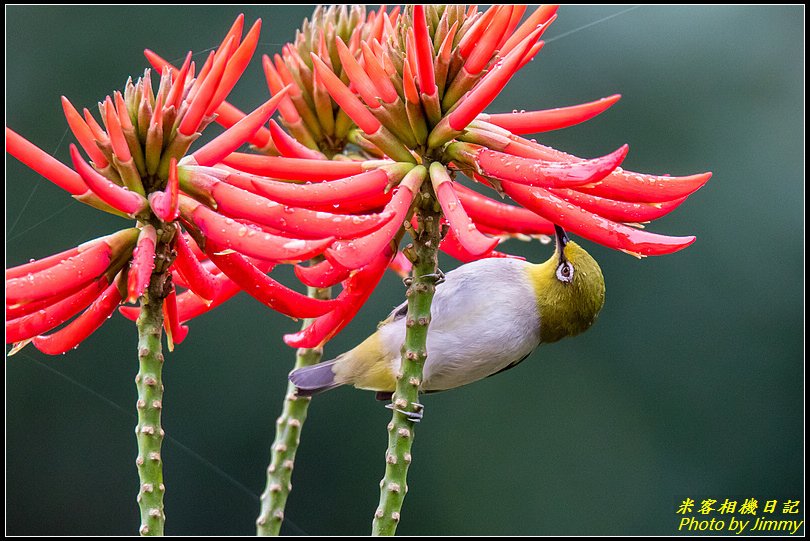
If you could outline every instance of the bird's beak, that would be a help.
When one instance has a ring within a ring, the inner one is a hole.
[[[560,260],[563,261],[565,260],[564,251],[565,246],[569,241],[567,235],[561,226],[554,224],[555,231],[556,247],[558,252],[560,256]]]

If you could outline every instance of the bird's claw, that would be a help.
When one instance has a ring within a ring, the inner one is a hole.
[[[402,414],[412,422],[417,423],[421,421],[423,417],[424,413],[424,405],[416,402],[411,403],[415,411],[409,411],[403,410],[394,406],[394,403],[390,403],[385,406],[386,408],[391,409]]]
[[[427,274],[425,275],[419,276],[419,278],[429,278],[433,279],[435,285],[439,285],[445,281],[445,273],[439,269],[437,269],[436,273]],[[410,287],[412,285],[414,278],[410,276],[403,278],[403,282],[406,287]]]

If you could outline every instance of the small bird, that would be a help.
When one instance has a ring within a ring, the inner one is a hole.
[[[556,248],[551,258],[540,264],[509,258],[487,258],[467,264],[447,273],[444,281],[437,285],[431,308],[431,321],[428,328],[427,353],[420,392],[433,392],[451,389],[485,378],[515,366],[527,357],[539,344],[555,342],[567,336],[577,335],[590,327],[604,304],[605,288],[603,275],[597,262],[581,247],[569,239],[561,227],[555,226]],[[405,340],[407,303],[402,303],[379,325],[377,331],[353,349],[329,361],[294,370],[289,377],[301,395],[311,395],[347,384],[363,389],[377,391],[377,398],[388,399],[396,386],[396,377],[401,361],[401,348]]]

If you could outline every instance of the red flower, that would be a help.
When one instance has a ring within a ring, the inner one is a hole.
[[[223,163],[239,172],[229,172],[223,180],[284,204],[299,204],[315,210],[338,205],[345,214],[381,208],[394,218],[374,231],[353,239],[337,239],[325,252],[326,260],[313,267],[297,267],[297,274],[306,284],[323,287],[343,282],[344,289],[337,307],[304,331],[285,337],[288,344],[298,347],[318,347],[339,331],[360,307],[388,264],[396,259],[398,241],[410,225],[411,205],[420,191],[435,194],[448,228],[440,248],[464,262],[483,257],[504,256],[493,249],[507,236],[551,234],[554,223],[588,239],[638,256],[669,254],[693,243],[694,237],[669,237],[641,230],[639,225],[669,213],[710,178],[710,173],[685,177],[654,176],[628,172],[619,168],[628,150],[626,145],[605,156],[587,161],[546,147],[519,135],[569,127],[597,115],[619,100],[617,95],[581,105],[541,111],[487,115],[484,111],[513,76],[542,49],[541,36],[556,17],[556,6],[540,6],[521,23],[526,6],[500,5],[479,13],[476,7],[416,5],[400,13],[370,12],[367,24],[343,35],[336,31],[337,12],[316,12],[315,24],[306,23],[295,44],[289,44],[272,62],[265,56],[264,65],[271,92],[276,94],[286,82],[296,84],[279,106],[288,134],[271,124],[271,156],[232,154]],[[317,137],[327,132],[324,110],[348,115],[353,124],[344,140],[352,144],[354,162],[334,161]],[[512,199],[525,209],[490,199],[459,182],[459,173]],[[307,185],[289,184],[289,180],[308,180]],[[333,99],[327,108],[325,92]]]
[[[135,221],[137,225],[57,255],[6,270],[6,341],[16,343],[15,350],[31,341],[43,352],[56,355],[77,346],[124,301],[134,302],[142,295],[154,273],[170,273],[172,277],[164,306],[167,332],[172,342],[180,343],[187,332],[180,323],[236,294],[238,285],[265,304],[292,317],[314,317],[334,311],[336,302],[313,300],[279,284],[266,275],[276,262],[300,262],[324,251],[336,238],[349,239],[379,229],[394,216],[389,213],[349,217],[274,203],[220,180],[221,170],[206,172],[247,141],[262,145],[270,141],[270,131],[263,127],[285,95],[285,87],[266,103],[246,116],[224,101],[246,67],[258,43],[260,20],[242,37],[243,17],[239,17],[218,49],[212,52],[198,74],[190,52],[180,70],[162,68],[157,92],[153,89],[150,71],[100,103],[101,123],[86,109],[81,114],[66,97],[62,101],[68,125],[91,162],[86,161],[78,147],[71,145],[72,170],[6,127],[7,151],[84,203]],[[224,133],[189,155],[187,151],[216,114],[230,126]],[[42,335],[81,312],[71,323],[49,335]],[[189,289],[176,296],[173,283]],[[361,170],[353,163],[349,170]]]

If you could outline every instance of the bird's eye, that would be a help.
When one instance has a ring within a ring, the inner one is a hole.
[[[562,282],[566,283],[570,283],[572,281],[574,273],[574,267],[569,261],[565,261],[560,264],[557,268],[556,273],[557,278]]]

